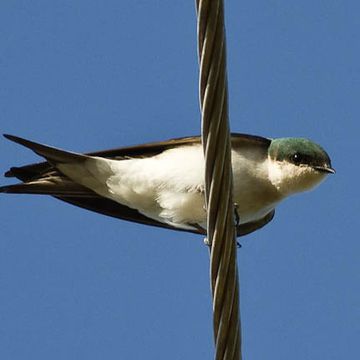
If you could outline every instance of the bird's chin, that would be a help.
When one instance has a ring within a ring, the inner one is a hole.
[[[273,162],[269,168],[269,178],[272,183],[283,196],[288,196],[292,194],[298,193],[311,190],[322,182],[328,174],[334,171],[329,167],[322,167],[300,166],[285,162]]]
[[[326,177],[328,173],[316,170],[310,169],[312,170],[303,175],[303,176],[300,181],[300,179],[299,179],[297,192],[302,192],[311,190],[318,186]]]

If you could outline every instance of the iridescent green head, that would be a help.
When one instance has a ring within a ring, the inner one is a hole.
[[[269,147],[268,154],[273,161],[286,162],[299,166],[308,166],[320,172],[333,173],[336,171],[331,167],[331,161],[325,150],[317,144],[305,138],[280,138],[272,140],[272,141]]]

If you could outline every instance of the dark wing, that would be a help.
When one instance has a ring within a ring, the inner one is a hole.
[[[85,155],[95,156],[114,159],[121,159],[141,157],[149,157],[160,153],[170,148],[187,145],[200,144],[201,140],[199,136],[195,136],[191,137],[185,137],[159,142],[155,142],[133,146],[117,148],[108,150],[86,153]],[[15,177],[24,180],[18,177],[19,171],[23,174],[26,172],[28,178],[31,177],[37,177],[41,174],[44,174],[54,168],[47,162],[42,162],[23,166],[21,167],[14,167],[5,173],[5,177]],[[267,149],[270,144],[271,140],[263,137],[237,133],[233,133],[231,141],[233,146],[240,147],[261,146]]]
[[[15,177],[23,181],[23,183],[1,187],[0,192],[15,193],[19,193],[42,194],[54,196],[58,199],[85,209],[106,215],[121,219],[143,224],[177,230],[201,234],[206,234],[205,230],[197,229],[191,230],[179,229],[149,218],[143,215],[136,210],[111,200],[102,197],[90,190],[73,182],[54,168],[49,162],[43,162],[39,163],[27,165],[22,167],[14,167],[5,173],[5,177]],[[89,155],[120,160],[128,158],[145,157],[153,156],[173,147],[197,144],[201,142],[200,137],[185,137],[161,142],[157,142],[96,152],[86,153]],[[269,145],[271,140],[256,136],[241,134],[232,134],[232,145],[238,148],[242,147],[263,146],[265,150]],[[272,220],[274,214],[274,210],[258,221],[241,225],[237,230],[237,235],[242,236],[250,233],[262,227]],[[10,136],[6,136],[11,140],[21,143],[26,146],[31,147],[41,150],[42,145],[30,142],[26,140]],[[69,156],[82,156],[79,154],[73,153]]]
[[[273,219],[275,214],[275,210],[272,210],[262,218],[256,221],[243,224],[237,227],[237,236],[240,237],[240,236],[244,236],[253,232],[260,229],[266,225]]]

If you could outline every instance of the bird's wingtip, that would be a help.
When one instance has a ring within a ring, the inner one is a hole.
[[[3,133],[3,135],[2,133],[3,137],[8,138],[6,139],[12,140],[10,139],[14,136],[12,135]]]
[[[33,142],[30,141],[25,139],[14,135],[8,134],[3,134],[4,137],[9,140],[23,145],[28,144]]]

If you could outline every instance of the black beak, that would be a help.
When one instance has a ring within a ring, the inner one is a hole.
[[[331,168],[332,167],[320,166],[314,166],[313,168],[318,171],[321,172],[327,173],[334,174],[336,173],[335,169]]]

